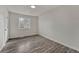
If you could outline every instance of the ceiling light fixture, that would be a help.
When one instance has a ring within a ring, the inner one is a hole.
[[[33,5],[29,6],[32,8],[36,8],[37,7]]]

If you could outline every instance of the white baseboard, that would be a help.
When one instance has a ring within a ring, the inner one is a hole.
[[[18,38],[26,37],[30,36],[39,35],[37,33],[33,33],[33,34],[21,36],[11,37],[9,37],[9,39]]]
[[[79,49],[69,45],[64,43],[57,40],[52,37],[48,36],[44,34],[38,34],[48,39],[56,42],[63,45],[75,50],[79,51]]]
[[[0,46],[0,51],[4,48],[5,44],[6,43],[2,44],[1,48]]]

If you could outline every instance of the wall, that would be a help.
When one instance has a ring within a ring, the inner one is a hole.
[[[5,45],[8,39],[7,40],[8,36],[7,34],[8,30],[7,28],[8,24],[8,13],[6,8],[5,10],[5,8],[0,6],[0,23],[1,21],[0,26],[0,50],[2,50],[2,49]],[[6,28],[6,32],[5,30]]]
[[[52,40],[60,43],[67,46],[77,50],[79,50],[79,6],[62,6],[60,7],[59,7],[49,11],[48,12],[43,14],[39,16],[39,34]]]
[[[9,38],[23,37],[25,36],[34,35],[38,33],[38,26],[37,28],[38,24],[38,17],[36,16],[32,16],[20,14],[11,12],[9,12]],[[19,20],[18,22],[18,18],[21,16],[25,18],[25,19],[30,18],[31,18],[32,22],[31,20],[31,28],[29,29],[19,29],[18,24]]]

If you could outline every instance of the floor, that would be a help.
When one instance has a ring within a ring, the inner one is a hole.
[[[2,53],[78,53],[78,51],[72,49],[67,47],[55,42],[50,40],[38,35],[34,36],[28,37],[17,39],[11,39],[8,41],[6,45],[1,52]]]

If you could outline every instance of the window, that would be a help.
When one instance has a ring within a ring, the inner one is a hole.
[[[19,17],[19,28],[22,29],[30,29],[31,21],[31,19],[29,18],[26,19],[22,17]]]

